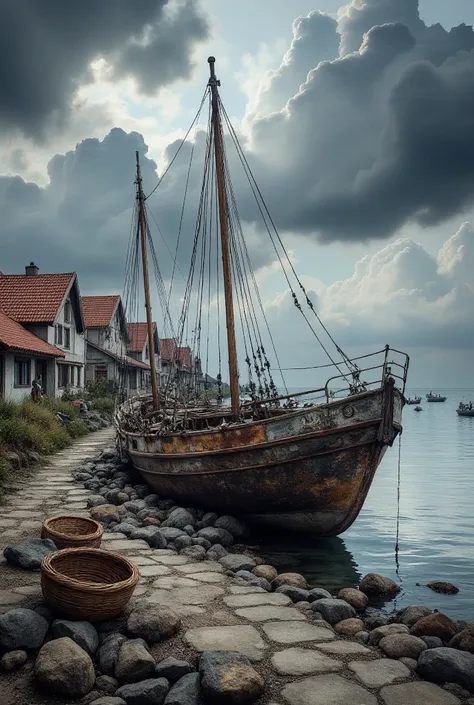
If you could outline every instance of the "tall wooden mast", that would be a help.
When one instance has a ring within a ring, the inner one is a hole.
[[[209,57],[210,74],[209,85],[211,90],[212,106],[212,122],[219,208],[219,217],[223,271],[225,302],[226,320],[231,398],[232,414],[234,420],[238,420],[240,407],[237,358],[235,332],[233,300],[232,278],[229,241],[229,232],[227,192],[225,185],[225,173],[223,151],[223,138],[219,107],[219,100],[218,87],[220,83],[216,76],[214,67],[215,57]]]
[[[153,408],[158,410],[158,392],[156,370],[153,326],[151,305],[147,254],[146,234],[147,230],[146,225],[145,207],[144,203],[145,199],[142,187],[142,181],[139,158],[139,152],[136,150],[136,161],[137,173],[136,177],[139,226],[139,230],[141,247],[144,288],[145,302],[148,336],[148,346],[150,359],[152,392],[153,400]]]

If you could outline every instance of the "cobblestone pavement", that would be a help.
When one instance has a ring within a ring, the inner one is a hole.
[[[170,606],[183,617],[183,628],[178,636],[153,648],[153,653],[158,659],[166,656],[191,657],[205,650],[225,649],[236,650],[246,654],[266,679],[265,696],[258,702],[273,705],[455,705],[465,702],[441,687],[418,680],[402,662],[382,657],[376,649],[337,637],[329,626],[318,624],[312,612],[293,606],[286,595],[266,592],[260,588],[237,585],[219,563],[195,561],[166,549],[152,549],[142,540],[129,540],[122,534],[104,533],[102,547],[126,555],[139,566],[141,577],[134,599],[145,599]],[[101,448],[111,443],[114,431],[106,429],[79,441],[50,460],[47,466],[39,470],[14,494],[9,497],[0,514],[1,548],[26,536],[38,536],[44,517],[57,513],[88,514],[85,502],[90,492],[74,483],[71,472],[87,458],[96,455]],[[3,561],[0,567],[0,612],[16,606],[33,606],[41,601],[39,574],[11,568]],[[3,705],[14,703],[38,705],[49,701],[30,692],[27,700],[20,698],[17,683],[14,700],[1,701]]]

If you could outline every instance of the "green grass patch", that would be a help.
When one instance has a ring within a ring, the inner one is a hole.
[[[27,400],[17,403],[4,400],[0,401],[0,496],[8,473],[11,469],[10,463],[3,457],[9,451],[20,451],[24,452],[33,451],[42,455],[48,455],[63,449],[70,445],[73,439],[83,436],[89,431],[80,418],[78,408],[67,402],[60,400],[45,398],[41,404]],[[67,415],[71,418],[70,423],[64,426],[60,424],[56,417],[57,412]]]

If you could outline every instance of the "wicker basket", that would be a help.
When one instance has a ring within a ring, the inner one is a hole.
[[[104,550],[92,548],[67,548],[47,555],[41,562],[41,584],[44,598],[54,611],[69,619],[99,622],[112,618],[120,614],[130,600],[139,579],[138,569],[132,562],[117,554]]]
[[[84,547],[99,548],[101,544],[101,540],[103,532],[103,527],[97,522],[92,519],[84,517],[64,515],[49,518],[44,521],[41,535],[43,539],[52,539],[58,549]]]

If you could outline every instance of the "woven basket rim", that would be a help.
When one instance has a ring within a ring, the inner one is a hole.
[[[96,539],[102,536],[104,530],[102,525],[93,519],[88,517],[61,514],[49,517],[43,522],[43,529],[52,535],[61,539],[82,541]],[[95,531],[88,534],[67,534],[58,530],[49,523],[59,519],[79,519],[95,525]]]
[[[53,580],[62,585],[81,592],[96,594],[110,594],[134,586],[138,583],[140,576],[137,566],[133,562],[119,554],[99,548],[79,547],[69,547],[50,553],[42,559],[41,566],[42,575],[49,580]],[[80,580],[65,575],[56,570],[51,564],[57,557],[65,554],[71,555],[89,554],[110,558],[127,566],[131,573],[130,577],[119,582],[102,584]]]

